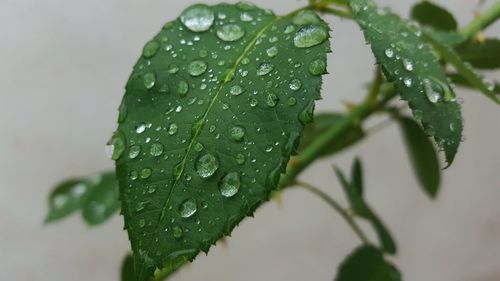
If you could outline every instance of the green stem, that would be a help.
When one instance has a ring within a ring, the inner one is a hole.
[[[370,244],[368,239],[361,229],[357,224],[351,215],[337,202],[331,197],[327,194],[322,191],[318,188],[308,183],[304,182],[297,181],[295,184],[311,192],[317,196],[322,199],[341,215],[341,216],[348,224],[364,244]]]
[[[476,18],[461,30],[461,34],[467,37],[470,37],[474,35],[483,30],[496,21],[500,16],[500,1],[497,1],[496,3]]]

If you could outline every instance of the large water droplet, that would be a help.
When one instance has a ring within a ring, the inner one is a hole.
[[[313,120],[314,102],[310,102],[303,110],[299,115],[299,121],[304,125],[311,122]]]
[[[213,25],[214,19],[214,14],[210,7],[202,4],[197,4],[199,5],[194,5],[188,8],[182,12],[181,17],[181,22],[189,29],[194,32],[202,32],[208,30]]]
[[[177,86],[177,92],[182,96],[184,96],[188,93],[189,89],[189,85],[187,81],[185,80],[180,80]]]
[[[145,168],[140,171],[139,175],[142,179],[146,179],[150,177],[152,173],[152,170],[148,168]]]
[[[384,52],[386,56],[386,57],[391,58],[394,56],[394,52],[393,49],[389,48],[384,51]]]
[[[427,98],[431,103],[436,103],[444,100],[445,101],[451,101],[454,99],[453,94],[449,87],[444,83],[432,77],[431,78],[423,80],[424,86],[424,91]]]
[[[154,56],[158,51],[160,47],[160,43],[155,40],[151,40],[153,41],[150,41],[144,46],[143,51],[143,57],[146,58],[150,58]]]
[[[326,63],[324,59],[317,59],[313,61],[312,61],[309,66],[309,73],[316,76],[321,75],[326,73]]]
[[[302,84],[300,80],[295,78],[291,80],[289,84],[289,88],[294,91],[298,91],[302,86]]]
[[[193,199],[188,199],[184,201],[179,205],[179,212],[180,216],[184,218],[188,218],[192,216],[197,210],[197,205],[195,200]]]
[[[270,107],[275,107],[277,104],[279,100],[279,99],[275,94],[271,93],[267,95],[266,100],[266,104]]]
[[[408,71],[412,71],[414,67],[413,63],[412,61],[408,59],[404,59],[403,61],[403,65],[406,70]]]
[[[224,197],[231,197],[235,195],[239,190],[241,183],[240,177],[239,173],[235,172],[229,172],[219,183],[219,189],[221,193]]]
[[[267,55],[270,57],[274,57],[278,54],[278,50],[276,46],[273,46],[266,50]]]
[[[144,74],[143,79],[144,86],[146,89],[150,89],[154,87],[156,82],[156,77],[155,73],[151,72],[147,72],[149,73]]]
[[[313,11],[309,10],[302,10],[295,15],[292,21],[295,24],[300,26],[301,25],[316,24],[321,23],[321,21],[317,14]]]
[[[230,92],[231,94],[236,96],[242,94],[244,90],[243,89],[240,85],[235,85],[230,88]]]
[[[141,151],[141,146],[139,145],[132,145],[129,149],[129,158],[132,159],[136,158],[140,153]]]
[[[204,178],[208,178],[214,174],[217,170],[219,166],[219,164],[217,158],[213,155],[209,153],[207,153],[198,158],[196,162],[195,167],[196,171],[200,177]]]
[[[217,29],[217,33],[216,33],[218,38],[224,41],[231,42],[236,41],[242,38],[245,34],[245,30],[240,26],[236,24],[227,24]]]
[[[160,156],[163,154],[164,146],[160,143],[153,143],[151,146],[150,150],[150,154],[155,157]]]
[[[175,123],[171,123],[173,124],[170,124],[167,131],[169,135],[175,135],[177,133],[178,129],[178,125]]]
[[[239,126],[233,126],[230,130],[230,135],[233,140],[238,141],[238,142],[242,140],[245,134],[245,130],[243,127]]]
[[[196,61],[191,62],[188,67],[188,73],[191,75],[196,77],[202,75],[207,69],[207,65],[204,61],[198,60],[194,60]]]
[[[325,27],[316,25],[312,25],[310,26],[306,26],[300,29],[296,34],[294,38],[294,45],[298,48],[307,48],[318,45],[325,41],[328,37],[328,32]]]
[[[257,75],[262,76],[269,74],[274,68],[274,65],[273,65],[269,63],[261,63],[258,68],[257,71]]]

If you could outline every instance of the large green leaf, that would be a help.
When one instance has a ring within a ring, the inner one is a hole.
[[[326,53],[330,51],[327,26],[313,11],[302,11],[279,17],[245,2],[234,5],[222,4],[213,6],[197,5],[187,8],[177,20],[167,23],[159,34],[145,46],[126,87],[126,93],[120,107],[119,126],[111,142],[119,152],[113,151],[113,157],[116,161],[125,224],[132,246],[138,280],[148,280],[156,269],[173,270],[186,261],[193,260],[200,250],[206,252],[222,235],[228,235],[237,224],[268,199],[297,144],[304,125],[312,120],[314,101],[319,98],[321,75],[326,71]]]
[[[500,39],[489,38],[480,42],[476,40],[470,40],[456,47],[456,51],[462,59],[468,62],[473,66],[477,68],[484,69],[493,69],[500,68]]]
[[[359,247],[350,255],[346,259],[340,266],[335,281],[401,281],[402,277],[400,273],[394,265],[384,259],[383,254],[375,247],[368,245],[364,245]]]
[[[444,8],[437,5],[431,2],[427,1],[421,1],[413,6],[411,12],[411,18],[416,21],[423,25],[431,26],[431,27],[442,30],[456,30],[457,26],[457,23],[453,15]]]
[[[95,175],[86,177],[70,179],[63,182],[56,186],[50,196],[49,201],[49,212],[45,220],[46,223],[57,221],[81,209],[84,220],[90,225],[94,225],[99,224],[105,221],[120,208],[120,203],[118,193],[118,183],[114,172],[106,172]]]
[[[469,63],[463,61],[457,53],[453,49],[453,48],[446,44],[434,39],[432,36],[425,35],[425,37],[432,45],[435,50],[439,53],[441,57],[449,63],[453,65],[458,73],[464,77],[470,84],[480,91],[486,96],[494,101],[498,104],[500,104],[500,100],[493,91],[494,89],[494,84],[491,84],[486,81],[478,74],[474,70]]]
[[[339,180],[349,202],[353,213],[358,216],[367,220],[371,223],[378,237],[382,250],[387,253],[394,254],[397,252],[397,247],[389,231],[375,213],[365,201],[363,197],[362,174],[362,168],[360,160],[356,159],[353,164],[352,171],[351,173],[353,177],[350,182],[347,179],[340,169],[334,167],[334,170]]]
[[[452,162],[456,153],[461,140],[462,126],[462,119],[459,105],[455,102],[455,95],[450,87],[439,63],[431,50],[420,37],[421,31],[416,27],[409,25],[387,9],[378,8],[372,0],[351,0],[350,5],[354,18],[363,30],[366,41],[370,44],[377,61],[381,66],[388,80],[392,82],[402,98],[407,101],[413,112],[414,117],[423,124],[427,134],[432,135],[436,141],[444,150],[448,164]]]
[[[307,147],[320,135],[328,128],[335,125],[337,122],[341,121],[345,114],[337,113],[320,113],[314,117],[314,121],[306,126],[298,149],[299,153]],[[340,141],[333,142],[327,147],[321,151],[320,156],[321,157],[329,156],[338,152],[350,146],[364,138],[365,134],[360,124],[353,124],[343,132],[342,137],[339,137]]]
[[[439,161],[434,147],[427,137],[422,129],[412,118],[402,117],[398,119],[400,125],[411,162],[418,180],[428,195],[433,198],[436,196],[439,188],[441,171],[440,172]]]

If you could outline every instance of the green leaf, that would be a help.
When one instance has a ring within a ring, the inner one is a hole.
[[[338,113],[321,113],[314,116],[314,121],[306,126],[303,133],[298,150],[299,153],[305,149],[321,134],[328,128],[335,125],[338,122],[344,118],[344,114]],[[359,123],[354,125],[353,125],[343,132],[342,137],[339,137],[340,141],[333,142],[327,147],[320,152],[320,157],[330,156],[350,146],[364,138],[365,134]]]
[[[187,261],[192,261],[200,251],[206,252],[219,238],[229,234],[236,225],[269,198],[295,149],[305,124],[312,121],[314,102],[318,98],[322,80],[320,76],[326,72],[326,53],[330,51],[328,26],[312,11],[301,11],[278,17],[268,10],[262,10],[246,2],[234,5],[222,4],[213,6],[197,5],[187,8],[177,20],[167,23],[159,34],[147,43],[129,79],[120,109],[118,133],[113,135],[122,140],[109,143],[125,143],[125,148],[116,161],[123,215],[134,255],[137,280],[149,280],[155,269],[171,271]]]
[[[354,214],[369,221],[377,234],[381,247],[383,251],[394,255],[397,251],[397,247],[390,233],[383,223],[365,201],[360,193],[358,188],[353,185],[354,179],[350,183],[339,168],[334,167],[334,170],[338,178],[350,204],[352,210]],[[353,168],[362,170],[361,164],[358,160],[354,162]],[[354,170],[352,173],[355,174]]]
[[[119,192],[118,184],[115,173],[111,173],[103,174],[99,182],[95,187],[90,189],[84,202],[82,208],[82,213],[83,217],[88,224],[93,225],[101,224],[117,211],[120,209]]]
[[[363,196],[363,189],[364,191],[363,182],[363,176],[362,167],[360,159],[356,157],[353,163],[351,170],[351,175],[352,187],[356,189],[357,193],[361,196]]]
[[[429,36],[424,37],[431,43],[433,47],[441,56],[445,60],[449,63],[453,65],[457,72],[461,75],[473,86],[498,104],[500,104],[500,100],[493,92],[494,88],[493,84],[489,85],[480,75],[476,73],[472,67],[467,63],[463,61],[453,49],[449,46],[438,41]]]
[[[436,197],[439,188],[441,171],[440,170],[438,157],[434,148],[434,147],[420,126],[412,118],[404,117],[398,118],[398,119],[411,162],[418,180],[428,195],[432,198]]]
[[[423,25],[432,27],[441,30],[457,30],[457,23],[453,15],[444,8],[437,5],[428,1],[421,1],[413,6],[411,13],[411,19],[416,21]]]
[[[471,85],[469,81],[459,74],[453,73],[447,75],[450,80],[456,85],[468,88],[475,89],[475,87]],[[489,84],[490,89],[492,84],[493,86],[493,91],[496,95],[500,94],[500,84],[496,82],[492,81],[486,83]]]
[[[351,0],[350,5],[354,18],[362,28],[367,42],[369,43],[377,61],[381,66],[388,80],[392,82],[402,98],[407,101],[416,119],[423,124],[427,134],[431,135],[444,151],[448,164],[452,163],[461,140],[462,126],[462,119],[459,105],[455,102],[455,95],[448,83],[441,66],[431,50],[420,37],[421,31],[409,25],[387,9],[378,8],[372,0]]]
[[[358,247],[351,255],[349,255],[340,266],[335,281],[401,281],[402,277],[400,273],[394,265],[384,259],[383,254],[375,247],[368,245]]]
[[[136,280],[134,270],[134,262],[133,257],[131,254],[127,254],[124,259],[122,263],[121,272],[121,281],[134,281]]]
[[[120,205],[118,198],[118,184],[114,172],[106,172],[86,177],[76,178],[67,180],[57,185],[51,194],[49,200],[49,212],[45,220],[46,224],[64,218],[78,210],[82,209],[84,219],[91,225],[99,224],[103,222],[119,209]]]
[[[480,42],[476,40],[470,40],[456,47],[456,50],[459,56],[464,60],[468,62],[473,66],[480,69],[493,69],[500,68],[500,40],[498,39],[488,38]]]

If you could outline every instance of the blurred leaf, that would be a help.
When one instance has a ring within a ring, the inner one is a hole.
[[[413,6],[411,13],[411,19],[415,20],[421,24],[426,26],[430,26],[436,29],[449,31],[457,29],[457,23],[453,15],[444,8],[428,1],[421,1]]]
[[[353,186],[353,184],[348,181],[342,172],[342,171],[335,167],[334,168],[335,172],[338,178],[350,204],[352,210],[354,214],[369,221],[372,225],[376,232],[383,251],[394,255],[397,251],[397,247],[390,233],[381,221],[364,200],[358,189]],[[359,168],[361,171],[361,165],[359,162]]]
[[[414,26],[408,24],[389,10],[377,7],[372,0],[350,0],[350,5],[354,18],[363,30],[366,41],[370,44],[377,61],[381,66],[388,81],[393,83],[401,98],[407,101],[415,118],[421,122],[427,133],[434,136],[435,142],[440,145],[446,156],[447,163],[451,164],[459,147],[462,136],[462,119],[459,105],[455,101],[455,95],[448,82],[441,66],[431,49],[425,43],[419,35],[422,31]],[[454,130],[449,130],[451,122]]]
[[[439,165],[439,160],[434,147],[418,123],[416,123],[412,118],[404,117],[398,118],[398,119],[409,156],[417,178],[424,190],[431,198],[435,198],[439,189],[441,172]]]
[[[102,223],[120,208],[120,203],[118,199],[118,186],[114,172],[105,172],[96,175],[85,177],[69,179],[56,186],[50,196],[49,201],[49,213],[44,221],[47,223],[54,222],[71,214],[77,210],[82,209],[84,218],[91,225]]]
[[[340,266],[335,281],[402,281],[402,276],[395,266],[385,260],[383,254],[375,247],[368,245],[364,245],[357,248],[352,254],[348,256]]]
[[[427,35],[444,44],[450,45],[451,46],[455,46],[464,42],[468,39],[467,38],[461,34],[457,32],[451,31],[446,31],[438,30],[430,28],[423,27],[422,29]]]
[[[469,83],[469,81],[459,74],[453,73],[447,75],[452,82],[453,83],[459,86],[466,87],[472,89],[477,89]],[[496,95],[500,94],[500,84],[493,81],[494,82],[490,82],[494,85],[493,87],[493,91]]]
[[[131,254],[127,254],[122,263],[121,274],[121,281],[136,281],[134,270],[134,264],[133,257]]]
[[[305,128],[298,149],[299,154],[313,142],[320,135],[326,130],[344,118],[344,114],[338,113],[318,113],[315,117],[313,122],[305,126]],[[340,141],[333,142],[327,147],[321,151],[320,156],[323,157],[332,155],[350,146],[364,138],[365,135],[363,130],[359,124],[354,124],[342,133],[342,137],[339,137]]]
[[[473,66],[480,69],[493,69],[500,68],[500,39],[495,39],[489,38],[484,41],[470,40],[456,47],[456,50],[459,56],[464,60],[468,62]]]
[[[106,173],[108,174],[103,174],[100,180],[89,192],[83,204],[82,209],[83,217],[88,224],[95,225],[102,223],[108,219],[113,214],[120,209],[119,193],[118,184],[115,173]]]
[[[186,8],[179,18],[170,22],[143,48],[143,52],[132,72],[119,110],[118,129],[111,142],[122,153],[112,153],[116,163],[125,224],[133,250],[136,274],[140,281],[149,280],[155,271],[170,272],[186,261],[192,261],[201,251],[206,252],[222,237],[229,234],[245,218],[270,197],[296,148],[305,124],[312,122],[315,100],[320,98],[322,74],[326,73],[326,54],[330,51],[329,26],[312,10],[296,11],[282,17],[248,3],[220,4],[212,6],[198,4]]]
[[[351,168],[351,173],[352,185],[356,190],[360,196],[363,196],[363,176],[362,167],[360,159],[356,157],[353,163],[352,170]]]
[[[454,66],[457,72],[461,75],[473,86],[498,104],[500,104],[500,100],[496,96],[493,91],[493,88],[486,84],[479,74],[476,73],[469,64],[463,61],[453,49],[449,46],[438,41],[429,36],[424,37],[431,43],[434,48],[440,55],[446,61]],[[461,131],[461,128],[454,128]]]

